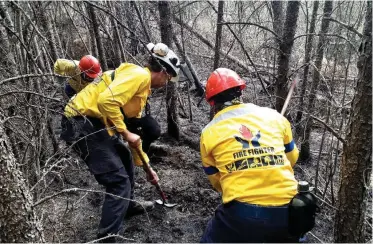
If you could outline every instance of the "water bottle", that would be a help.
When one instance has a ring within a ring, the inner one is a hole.
[[[308,182],[306,181],[299,181],[297,191],[298,189],[298,194],[304,196],[310,200],[310,201],[314,202],[316,201],[316,197],[311,193],[311,190]],[[302,200],[299,198],[294,198],[292,204],[293,202],[293,206],[300,207],[302,207],[306,205],[306,203]]]
[[[305,181],[298,181],[298,194],[296,194],[292,200],[289,205],[289,230],[292,235],[302,238],[306,232],[310,231],[313,227],[315,223],[315,216],[317,208],[317,200],[315,196],[311,193],[309,184]]]

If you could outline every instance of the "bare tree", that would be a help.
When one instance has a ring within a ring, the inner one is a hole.
[[[276,110],[281,112],[287,93],[287,83],[290,57],[294,41],[294,37],[297,25],[298,16],[299,10],[299,1],[289,1],[287,6],[286,19],[284,25],[282,40],[281,39],[278,61],[277,79],[276,90]]]
[[[143,17],[142,17],[138,7],[136,1],[131,1],[131,4],[135,10],[140,22],[143,29],[144,33],[145,36],[147,41],[150,42],[151,42],[151,40],[149,32],[147,27],[144,22]]]
[[[218,4],[217,23],[217,27],[215,43],[215,51],[214,64],[213,68],[214,70],[218,68],[219,66],[220,53],[221,43],[222,25],[219,25],[219,23],[221,23],[223,19],[224,9],[224,1],[219,1]]]
[[[55,36],[57,35],[54,33],[51,21],[49,21],[47,16],[46,15],[46,7],[51,3],[49,2],[45,2],[47,3],[41,2],[36,2],[36,6],[35,6],[38,17],[41,21],[41,25],[47,37],[51,55],[51,58],[54,60],[58,59],[60,54]]]
[[[333,1],[325,1],[324,6],[324,10],[319,39],[317,45],[315,67],[316,67],[313,71],[313,78],[311,87],[310,92],[310,96],[308,104],[306,111],[308,111],[311,115],[314,110],[313,108],[316,97],[316,92],[319,85],[320,79],[320,72],[322,65],[322,61],[324,57],[324,51],[326,47],[325,42],[326,44],[326,35],[329,29],[329,24],[330,22],[328,18],[330,18],[333,8]],[[309,117],[306,123],[305,128],[304,138],[303,142],[301,146],[300,159],[303,160],[308,160],[310,153],[310,147],[309,143],[312,123],[312,119],[313,118]]]
[[[366,199],[371,172],[372,150],[372,2],[367,0],[366,18],[362,42],[360,48],[360,54],[357,65],[359,72],[359,76],[355,94],[352,105],[351,116],[347,138],[349,138],[344,146],[340,175],[341,183],[338,195],[338,209],[336,215],[334,233],[334,241],[348,243],[361,243],[365,242],[364,229],[366,206]]]
[[[137,4],[132,1],[130,2],[125,3],[127,8],[130,10],[127,14],[126,12],[126,21],[128,26],[132,31],[130,34],[130,49],[131,55],[135,56],[136,55],[138,54],[138,49],[139,41],[136,36],[135,33],[137,29],[136,25],[135,24],[134,14],[132,13],[131,12],[135,10],[137,8]]]
[[[16,68],[15,70],[16,65],[15,56],[13,52],[11,51],[11,47],[12,45],[10,40],[13,35],[10,29],[11,27],[13,30],[14,26],[13,23],[11,19],[7,10],[4,2],[0,2],[0,16],[1,16],[3,20],[1,21],[2,25],[6,25],[10,27],[5,30],[0,30],[0,44],[2,48],[1,47],[0,54],[1,54],[0,61],[2,65],[1,66],[1,71],[7,73],[11,75],[15,75],[16,73]]]
[[[102,68],[104,71],[108,70],[108,67],[106,59],[105,50],[103,46],[102,38],[101,38],[99,30],[99,25],[97,19],[96,13],[93,6],[89,4],[87,6],[87,10],[92,22],[92,27],[94,35],[90,37],[96,39],[99,58]]]
[[[301,121],[303,113],[302,109],[303,110],[305,103],[304,104],[305,99],[304,97],[306,92],[308,77],[309,70],[312,50],[313,43],[313,39],[314,35],[310,35],[306,37],[306,42],[305,55],[304,62],[305,64],[301,89],[299,108],[298,113],[297,111],[296,123],[298,123]],[[319,1],[314,1],[313,3],[313,7],[311,21],[309,31],[309,33],[314,33],[315,31],[317,13],[319,6]]]
[[[166,101],[167,107],[167,114],[168,134],[173,137],[179,140],[180,136],[177,107],[177,88],[176,83],[169,82],[167,85]],[[172,26],[172,21],[170,7],[170,3],[165,1],[161,1],[157,3],[160,16],[160,26],[161,38],[162,42],[171,47],[173,31]]]
[[[16,166],[16,162],[7,137],[3,129],[3,124],[0,120],[0,199],[0,224],[1,228],[0,235],[0,242],[4,243],[17,242],[44,242],[44,237],[41,226],[32,207],[32,199],[29,191],[25,184],[24,178],[20,170]]]
[[[283,13],[283,1],[271,1],[272,16],[273,20],[272,22],[274,31],[280,38],[283,34],[283,24],[284,20]],[[279,45],[281,44],[281,40],[279,39],[277,39],[277,41]]]
[[[117,51],[114,51],[114,54],[116,57],[115,63],[114,61],[115,66],[119,66],[119,64],[125,60],[126,60],[126,57],[122,40],[122,36],[120,34],[119,30],[118,25],[115,19],[111,18],[111,23],[113,27],[113,33],[115,46]],[[118,10],[112,2],[108,2],[109,7],[116,10],[115,12],[117,13],[119,12]]]

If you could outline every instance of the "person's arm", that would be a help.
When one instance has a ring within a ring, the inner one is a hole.
[[[215,189],[219,192],[222,192],[222,190],[220,182],[220,173],[216,166],[214,158],[211,156],[206,147],[204,143],[203,133],[201,136],[200,143],[200,152],[201,156],[202,164],[204,171],[207,175],[209,180],[213,187]]]
[[[290,123],[289,122],[285,117],[284,120],[285,125],[284,136],[284,143],[286,156],[290,162],[293,168],[299,156],[299,151],[293,139],[293,137]]]
[[[124,75],[119,73],[120,74],[116,74],[114,81],[98,96],[98,108],[102,114],[105,120],[110,120],[116,128],[117,132],[121,133],[125,139],[132,137],[132,133],[128,131],[124,122],[124,118],[121,112],[120,108],[124,106],[136,93],[143,82],[145,82],[148,77],[142,74],[135,74],[129,75],[128,73]],[[128,142],[134,142],[132,139]]]
[[[127,130],[127,128],[124,122],[124,118],[121,112],[120,108],[126,104],[136,93],[143,82],[146,82],[147,77],[143,74],[123,75],[119,73],[115,77],[114,81],[98,96],[98,108],[107,122],[111,125],[115,126],[118,133],[122,135],[123,139],[127,141],[130,147],[136,165],[141,166],[143,163],[135,149],[139,148],[146,162],[149,163],[149,158],[142,150],[140,136]],[[152,184],[158,181],[158,176],[151,167],[147,177]]]
[[[136,148],[129,147],[134,158],[135,164],[137,164],[137,166],[141,166],[142,164],[143,169],[147,175],[147,181],[148,181],[152,184],[156,184],[159,180],[159,178],[157,174],[153,169],[150,164],[149,159],[146,153],[143,152],[141,144],[141,140],[139,140],[141,145]],[[140,162],[141,164],[139,165],[135,162]]]
[[[54,72],[57,74],[65,76],[74,76],[78,74],[72,74],[75,72],[77,65],[78,64],[74,62],[76,61],[64,59],[57,59],[54,65]]]

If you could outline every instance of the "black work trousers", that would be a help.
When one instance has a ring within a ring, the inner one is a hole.
[[[142,141],[142,148],[145,153],[149,153],[150,144],[159,138],[161,134],[161,130],[160,126],[156,120],[151,116],[149,115],[145,115],[144,117],[138,118],[126,118],[125,122],[128,130],[131,132],[136,134],[140,136]]]
[[[98,238],[103,237],[109,234],[116,234],[121,230],[125,214],[129,205],[129,199],[133,199],[134,181],[134,168],[130,152],[123,142],[117,137],[111,137],[106,130],[104,125],[99,119],[87,117],[78,116],[68,119],[64,116],[61,121],[62,129],[61,138],[74,147],[74,149],[85,162],[99,184],[104,185],[106,192],[104,202],[102,208],[101,220],[99,225]]]

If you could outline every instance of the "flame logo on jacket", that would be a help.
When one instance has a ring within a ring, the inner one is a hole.
[[[242,144],[243,148],[243,149],[250,148],[250,141],[252,145],[254,147],[260,147],[260,143],[257,141],[259,140],[261,136],[260,131],[257,132],[254,138],[253,135],[250,129],[243,125],[240,126],[239,131],[243,138],[242,138],[238,136],[234,136],[235,140]]]

